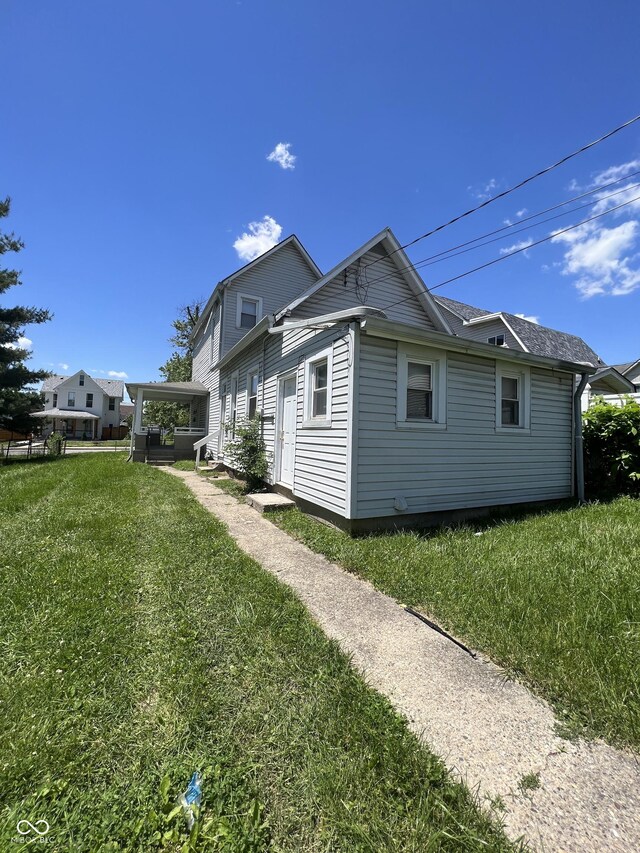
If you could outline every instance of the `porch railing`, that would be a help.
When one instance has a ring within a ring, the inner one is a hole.
[[[196,469],[199,467],[202,447],[208,443],[216,440],[219,434],[220,430],[217,430],[195,442],[193,446],[196,451],[196,460],[195,465]]]
[[[173,431],[175,436],[176,434],[183,435],[202,435],[205,433],[205,429],[200,427],[175,427]]]

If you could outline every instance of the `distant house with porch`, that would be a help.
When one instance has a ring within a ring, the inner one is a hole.
[[[92,440],[96,440],[121,437],[121,416],[120,407],[124,394],[124,383],[119,380],[95,378],[85,371],[81,370],[70,376],[55,375],[48,378],[43,382],[41,391],[44,395],[45,409],[33,415],[44,422],[43,431],[45,435],[55,432],[61,433],[68,438]]]

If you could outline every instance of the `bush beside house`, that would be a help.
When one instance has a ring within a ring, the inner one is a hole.
[[[621,406],[610,404],[599,397],[585,414],[583,428],[585,460],[585,480],[587,496],[591,498],[608,497],[620,494],[640,494],[640,404],[630,398]]]

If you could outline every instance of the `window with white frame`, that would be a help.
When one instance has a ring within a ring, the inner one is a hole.
[[[237,415],[238,380],[238,373],[233,373],[231,380],[231,387],[230,424],[231,434],[235,439],[235,431]]]
[[[108,410],[111,411],[115,411],[115,398],[111,397],[109,397],[108,406]]]
[[[331,422],[332,355],[332,349],[328,348],[308,359],[305,368],[305,426],[330,426]]]
[[[496,425],[498,429],[511,430],[529,430],[530,386],[530,374],[527,368],[520,369],[512,366],[505,366],[498,364],[496,368]]]
[[[75,391],[69,391],[68,394],[67,406],[70,407],[75,407]]]
[[[499,334],[499,335],[488,337],[488,343],[493,345],[500,346],[505,346],[505,334]]]
[[[80,374],[79,377],[79,386],[84,386],[85,382],[85,376],[82,374]]]
[[[93,393],[87,393],[86,396],[86,408],[92,408],[93,406]]]
[[[247,376],[247,402],[246,406],[247,416],[250,418],[255,418],[257,411],[259,377],[258,370],[250,372]]]
[[[53,402],[52,404],[54,408],[57,407],[58,403],[58,395],[57,393],[53,393]]]
[[[261,298],[238,294],[237,306],[236,323],[237,328],[248,330],[252,329],[261,318],[262,310],[262,300]]]
[[[402,427],[431,427],[446,428],[446,353],[438,350],[432,350],[419,346],[399,344],[398,353],[397,398],[397,426]]]

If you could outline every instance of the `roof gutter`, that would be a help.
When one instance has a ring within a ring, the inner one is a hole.
[[[581,398],[590,377],[589,373],[582,373],[580,381],[576,387],[573,400],[574,408],[574,442],[576,485],[576,495],[580,504],[585,503],[584,460],[583,448],[582,417]]]
[[[341,322],[354,320],[361,321],[371,318],[387,319],[386,315],[381,309],[365,306],[357,306],[357,307],[346,309],[328,314],[306,319],[283,324],[278,326],[274,325],[268,329],[268,334],[280,334],[292,330],[312,328],[313,329],[320,329],[327,328]]]

